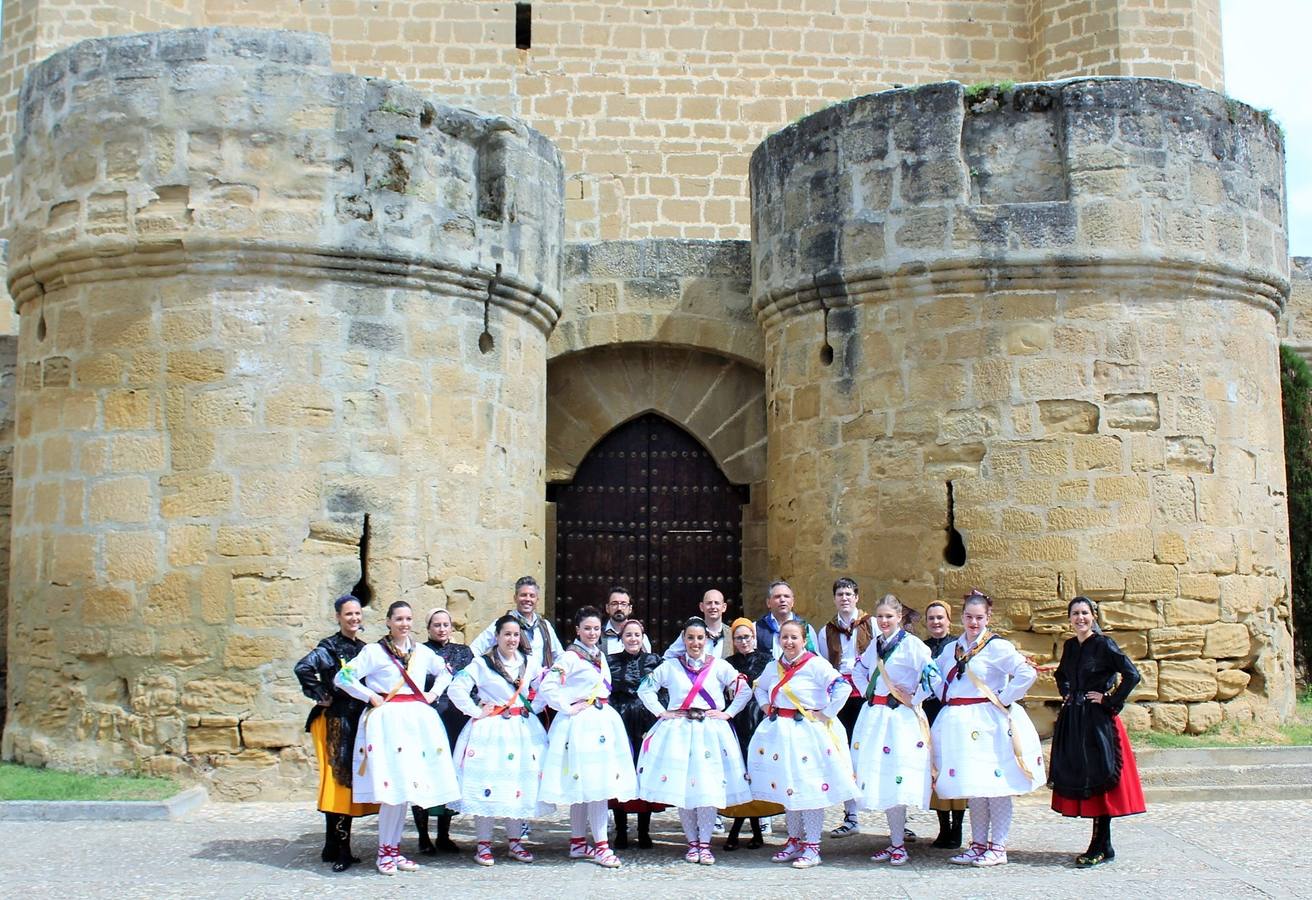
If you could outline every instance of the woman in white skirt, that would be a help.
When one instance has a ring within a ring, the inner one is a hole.
[[[928,808],[932,783],[931,772],[932,754],[928,722],[919,706],[926,692],[920,688],[932,664],[929,650],[921,640],[904,630],[904,609],[895,595],[887,594],[874,610],[878,634],[853,667],[853,682],[865,701],[853,731],[852,752],[859,792],[857,801],[861,808],[886,812],[891,844],[870,859],[900,867],[910,861],[905,847],[907,806]]]
[[[858,796],[845,731],[835,717],[850,695],[851,686],[825,659],[805,650],[806,635],[799,620],[784,622],[779,633],[781,657],[767,667],[756,682],[755,695],[765,717],[750,741],[747,766],[754,798],[784,805],[789,840],[771,859],[775,862],[791,862],[794,868],[808,868],[821,864],[819,846],[825,807]]]
[[[418,865],[400,854],[399,845],[408,806],[415,805],[425,808],[451,803],[461,796],[446,734],[439,715],[429,704],[444,692],[452,679],[445,661],[411,636],[413,613],[408,603],[398,601],[387,608],[388,635],[366,648],[336,674],[335,683],[348,694],[371,705],[362,715],[355,742],[353,796],[356,803],[380,803],[377,870],[386,875],[418,869]],[[435,680],[427,693],[419,687],[430,674]]]
[[[988,631],[992,600],[980,591],[972,591],[964,600],[962,613],[963,635],[942,650],[931,673],[931,687],[940,695],[943,705],[932,728],[937,793],[942,799],[968,798],[972,839],[969,849],[949,859],[954,864],[988,867],[1007,863],[1006,844],[1012,818],[1012,796],[1032,791],[1046,784],[1043,757],[1037,732],[1025,711],[1018,703],[1038,676],[1035,670],[1011,643]]]
[[[478,657],[454,678],[447,693],[453,705],[471,718],[461,731],[453,754],[461,784],[461,811],[474,815],[477,843],[475,862],[484,866],[493,866],[492,837],[495,819],[500,817],[508,838],[510,858],[531,864],[535,858],[524,845],[522,837],[526,819],[551,813],[551,805],[539,802],[540,770],[546,754],[546,733],[536,715],[545,705],[532,689],[541,673],[540,665],[520,652],[520,626],[518,618],[505,614],[494,625],[496,646],[488,654]],[[479,703],[471,698],[477,688]]]
[[[682,633],[684,652],[663,662],[641,682],[637,695],[647,709],[659,718],[644,739],[638,764],[638,796],[645,801],[677,806],[689,847],[684,859],[691,863],[714,864],[715,858],[709,846],[717,809],[749,801],[751,796],[740,748],[729,720],[746,705],[752,694],[744,678],[724,659],[706,654],[707,628],[702,618],[689,619]],[[658,694],[666,689],[670,708],[661,704]],[[726,693],[733,695],[726,707]]]
[[[585,606],[575,614],[577,640],[543,673],[538,688],[545,701],[558,713],[550,727],[539,798],[543,802],[570,806],[571,833],[569,858],[588,860],[607,868],[619,868],[620,862],[607,841],[607,800],[631,800],[636,794],[636,777],[631,749],[621,718],[608,704],[610,679],[604,645],[599,646],[602,632],[602,615],[595,607]],[[586,838],[589,829],[595,842],[590,847]]]

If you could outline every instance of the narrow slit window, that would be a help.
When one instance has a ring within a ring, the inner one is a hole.
[[[532,3],[520,2],[515,4],[515,37],[517,49],[526,50],[531,49],[532,25]]]

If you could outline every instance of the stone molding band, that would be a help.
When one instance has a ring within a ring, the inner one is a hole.
[[[106,281],[195,275],[237,277],[260,275],[320,280],[422,290],[449,297],[490,303],[522,316],[548,336],[562,313],[561,298],[541,283],[530,283],[508,274],[483,269],[469,270],[440,259],[326,248],[303,244],[189,238],[185,240],[75,250],[60,246],[25,258],[10,267],[9,289],[16,310],[52,291],[76,285]]]
[[[1001,260],[982,257],[909,263],[892,272],[878,268],[822,271],[807,283],[799,282],[758,295],[752,306],[763,328],[773,327],[785,318],[823,309],[833,309],[881,302],[897,296],[929,297],[958,294],[986,294],[999,291],[1059,291],[1105,289],[1119,285],[1154,288],[1168,294],[1243,302],[1261,308],[1278,318],[1288,294],[1289,281],[1211,262],[1180,259],[1145,260],[1141,257],[1082,257],[1048,256],[1044,258]]]

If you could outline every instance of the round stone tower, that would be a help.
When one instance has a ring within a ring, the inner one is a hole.
[[[331,72],[327,38],[274,31],[210,29],[96,40],[76,45],[33,68],[21,94],[8,284],[21,315],[6,755],[28,762],[105,768],[142,762],[153,772],[189,767],[225,796],[240,797],[306,774],[300,731],[305,707],[289,665],[331,627],[331,599],[355,587],[373,596],[366,638],[377,639],[382,606],[406,598],[421,619],[430,607],[448,605],[459,626],[509,599],[507,579],[542,567],[546,337],[558,317],[564,176],[558,153],[545,138],[515,121],[449,107],[396,84]]]
[[[1059,653],[1068,599],[1082,593],[1101,602],[1101,621],[1140,663],[1144,678],[1130,724],[1201,731],[1223,718],[1290,710],[1292,698],[1288,544],[1276,318],[1288,290],[1282,138],[1264,115],[1206,90],[1160,80],[1091,79],[979,90],[944,84],[861,97],[812,115],[767,139],[752,158],[754,304],[766,334],[770,493],[768,539],[772,573],[793,578],[804,612],[828,618],[832,577],[852,572],[867,590],[866,607],[890,589],[915,607],[978,587],[998,598],[995,624],[1042,662]],[[1049,677],[1033,696],[1056,697]]]

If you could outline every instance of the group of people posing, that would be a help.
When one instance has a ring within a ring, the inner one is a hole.
[[[450,614],[436,609],[427,618],[428,642],[415,640],[413,611],[402,601],[387,609],[387,634],[375,644],[360,641],[361,604],[349,595],[335,601],[339,628],[294,667],[305,693],[316,702],[308,722],[320,763],[319,807],[327,817],[323,858],[339,871],[351,865],[350,827],[353,817],[378,812],[378,872],[389,875],[418,868],[399,848],[407,807],[413,807],[422,852],[455,851],[448,829],[455,811],[474,816],[477,864],[494,865],[493,828],[500,820],[512,860],[532,863],[528,822],[564,805],[570,810],[569,857],[616,869],[629,842],[628,815],[637,813],[638,846],[650,847],[650,815],[669,806],[678,809],[690,864],[714,864],[711,837],[718,815],[733,819],[723,849],[738,850],[742,825],[752,822],[751,849],[763,845],[762,817],[784,815],[788,837],[771,859],[800,869],[818,865],[825,809],[842,804],[844,821],[829,834],[837,839],[859,833],[858,810],[882,811],[888,820],[889,843],[870,858],[896,866],[907,864],[907,810],[935,809],[941,830],[933,846],[961,849],[964,810],[970,810],[970,843],[950,863],[985,867],[1005,864],[1013,797],[1051,783],[1055,811],[1094,820],[1091,845],[1075,864],[1090,867],[1113,859],[1109,819],[1145,810],[1133,755],[1118,712],[1140,679],[1134,665],[1098,627],[1094,601],[1078,596],[1067,607],[1073,632],[1055,673],[1063,704],[1055,730],[1049,779],[1037,732],[1019,701],[1037,678],[1036,668],[1009,642],[989,630],[992,599],[974,590],[962,601],[960,637],[950,635],[952,608],[943,600],[928,604],[924,640],[907,630],[920,617],[889,594],[863,614],[856,582],[844,577],[834,583],[835,616],[818,631],[793,613],[794,593],[785,581],[771,583],[764,617],[725,622],[725,598],[712,589],[662,657],[655,654],[623,588],[611,590],[604,611],[584,606],[574,617],[575,639],[567,648],[537,611],[539,585],[527,576],[516,583],[515,606],[467,646],[452,642]],[[615,810],[615,846],[608,839],[608,808]],[[433,844],[426,825],[438,817],[438,842]]]

